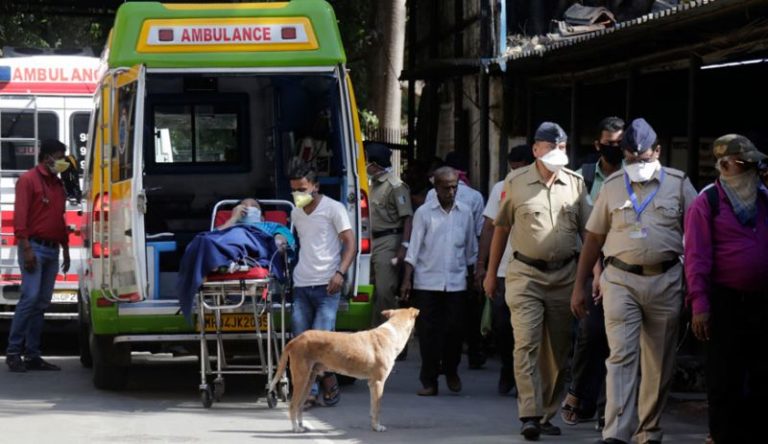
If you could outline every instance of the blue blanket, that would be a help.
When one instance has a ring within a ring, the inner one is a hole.
[[[285,273],[283,261],[280,255],[275,254],[276,250],[275,243],[272,236],[252,226],[244,225],[237,225],[224,230],[199,233],[187,247],[181,261],[176,287],[181,309],[187,320],[191,321],[191,316],[194,298],[206,275],[219,268],[228,266],[232,262],[241,262],[246,259],[250,263],[255,262],[268,269],[271,265],[272,275],[278,278],[284,277]]]

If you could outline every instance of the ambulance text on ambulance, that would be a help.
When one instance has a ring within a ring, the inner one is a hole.
[[[96,82],[99,77],[99,69],[83,68],[74,67],[70,68],[56,67],[39,68],[29,67],[16,67],[13,71],[11,82]]]

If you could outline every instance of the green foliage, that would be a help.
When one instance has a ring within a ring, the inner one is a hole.
[[[374,31],[374,18],[376,2],[356,0],[328,0],[333,7],[339,24],[340,32],[348,60],[347,64],[355,89],[358,107],[361,111],[366,108],[368,101],[368,67],[366,61],[367,52],[371,50]]]
[[[5,14],[0,14],[0,46],[9,46],[43,48],[91,48],[95,55],[99,55],[104,44],[112,21],[112,17],[82,17],[67,15],[41,14],[18,12],[17,13]]]

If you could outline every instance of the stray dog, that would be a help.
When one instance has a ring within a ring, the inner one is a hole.
[[[270,385],[270,390],[274,391],[290,360],[293,389],[289,412],[294,432],[303,432],[307,430],[303,425],[303,406],[317,375],[327,371],[339,373],[361,379],[367,379],[370,391],[370,413],[372,430],[381,432],[387,429],[379,423],[379,410],[385,382],[393,368],[396,358],[406,345],[420,310],[413,308],[400,309],[383,311],[382,315],[388,319],[385,323],[374,329],[354,333],[347,333],[313,330],[306,331],[288,343],[281,357],[274,377]]]

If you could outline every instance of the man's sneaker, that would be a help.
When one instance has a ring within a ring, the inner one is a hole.
[[[6,355],[6,363],[9,369],[9,371],[14,372],[22,373],[27,371],[25,364],[20,355]]]
[[[540,432],[544,435],[557,436],[561,435],[561,429],[548,421],[540,424]]]
[[[526,440],[537,440],[541,432],[539,421],[532,419],[524,421],[521,429],[521,433]]]
[[[53,371],[57,371],[61,370],[61,368],[44,360],[40,357],[36,357],[32,358],[26,358],[24,361],[27,370]]]

